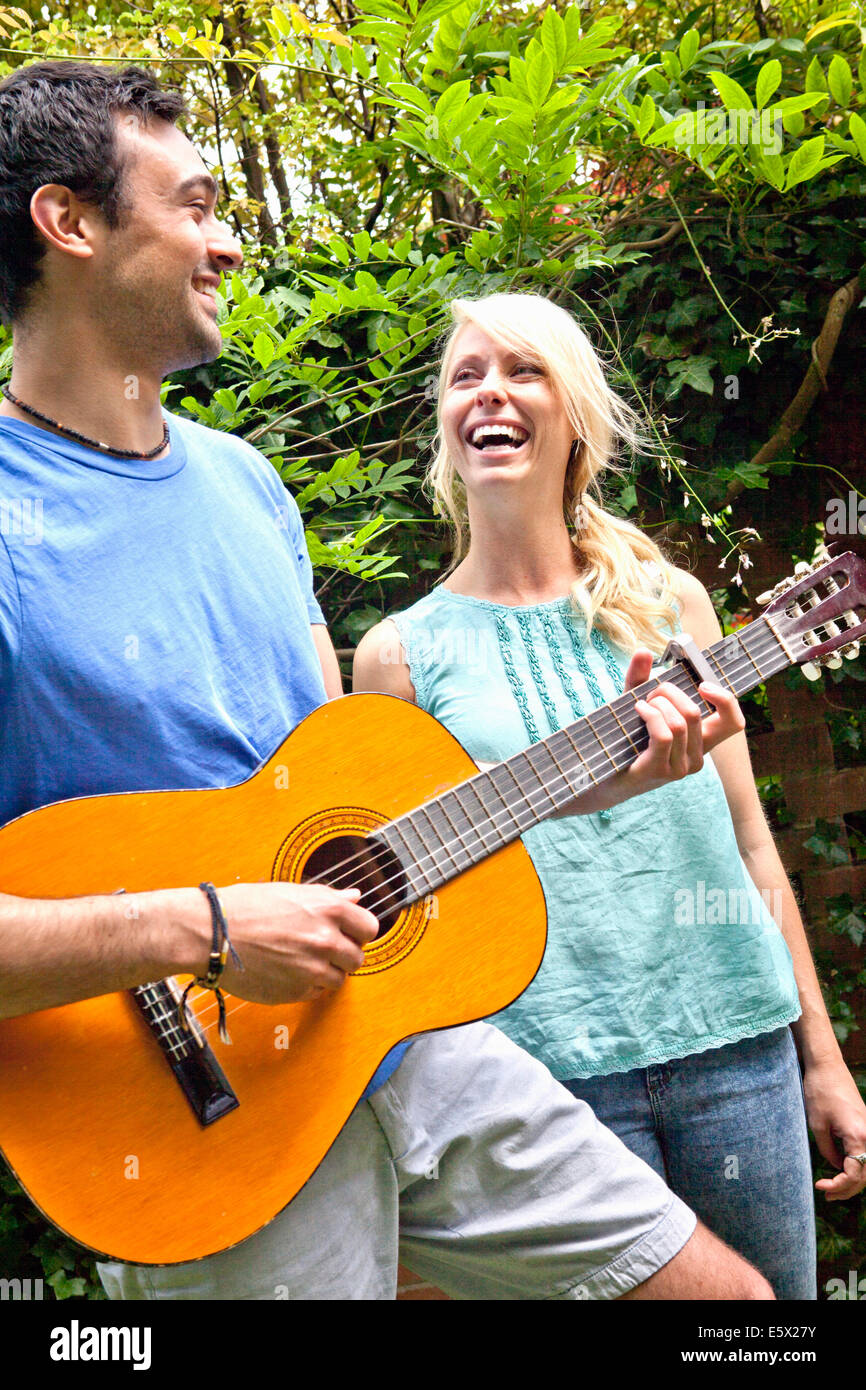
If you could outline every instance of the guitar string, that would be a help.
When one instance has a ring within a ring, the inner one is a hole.
[[[778,655],[781,645],[772,629],[764,629],[759,635],[762,640],[761,650],[756,646],[751,652],[741,636],[740,640],[744,655],[733,660],[723,673],[723,679],[730,677],[736,679],[747,671],[751,674],[753,669],[759,669],[759,662],[761,657],[774,651]],[[672,673],[664,672],[654,679],[653,688],[657,689],[661,684],[674,681],[676,677],[681,678],[689,674],[681,665],[679,670]],[[504,818],[515,824],[516,819],[506,799],[497,793],[505,803],[505,811],[488,818],[488,825],[493,827],[498,819]],[[534,809],[533,801],[537,804],[538,796],[542,795],[544,799],[548,799],[546,787],[521,798],[519,804]],[[458,832],[457,841],[449,841],[442,840],[441,849],[450,854],[451,846],[455,844],[466,852],[465,836]],[[438,868],[437,860],[440,850],[432,852],[415,861],[417,867],[429,861]],[[361,860],[365,857],[363,853],[352,856],[337,866],[338,870],[344,870],[355,861]],[[610,761],[608,754],[610,750],[602,750],[601,754],[591,755],[598,760],[596,767],[600,769],[604,764]],[[473,825],[466,815],[467,822],[471,831],[476,837],[482,848],[487,848],[484,843],[483,837],[477,827]],[[563,774],[554,777],[547,785],[556,788],[561,781],[566,787],[570,786],[568,778]],[[613,748],[618,751],[628,745],[634,747],[631,739],[627,737],[614,741]],[[400,903],[401,894],[394,896],[392,904],[385,900],[378,905],[380,912],[389,908]],[[396,882],[403,882],[404,874],[400,873],[378,885],[380,889]],[[226,1017],[247,1006],[250,1001],[238,1000],[235,1008],[227,1010]],[[218,1006],[214,1003],[207,1006],[196,1016],[198,1021]],[[709,650],[706,655],[713,660],[719,672],[722,672],[721,663]],[[592,772],[589,759],[582,759],[585,770]],[[213,1024],[203,1026],[202,1030],[205,1034],[218,1025]],[[464,783],[452,789],[453,792],[468,783]],[[765,678],[777,672],[765,672]],[[205,991],[201,991],[195,998],[201,998]],[[231,995],[229,997],[237,1000],[237,996]],[[764,644],[764,638],[770,639]],[[308,880],[313,883],[318,880]],[[605,705],[602,709],[609,707]],[[647,682],[645,686],[651,683]]]
[[[514,807],[526,806],[534,811],[552,798],[547,794],[547,788],[559,791],[570,787],[569,778],[564,774],[556,774],[547,780],[544,787],[535,789],[516,799],[509,801],[508,796],[501,793],[494,787],[496,793],[506,806],[504,811],[497,810],[487,817],[485,828],[498,829],[497,822],[501,820],[503,825],[513,824],[515,820],[513,812]],[[601,745],[600,749],[583,758],[578,752],[578,757],[584,770],[591,777],[612,760],[611,754],[617,755],[629,748],[634,749],[634,744],[627,731],[624,735],[617,733],[607,746]],[[367,851],[360,851],[348,857],[330,870],[303,881],[307,883],[324,883],[331,887],[352,886],[348,881],[341,884],[334,877],[335,873],[348,869],[368,859]],[[654,678],[652,682],[646,682],[639,690],[650,687],[654,690],[664,683],[676,683],[677,679],[687,677],[688,673],[681,668],[679,672],[674,672],[672,676],[666,673]],[[419,868],[424,864],[431,861],[435,862],[441,849],[447,850],[448,846],[460,843],[460,835],[457,841],[442,841],[438,850],[415,859],[414,867]],[[731,663],[728,671],[735,679],[749,671],[754,671],[751,661],[747,657]],[[477,777],[490,776],[489,772],[476,774],[448,790],[451,794],[459,793],[462,788],[470,787]],[[566,732],[566,736],[572,739],[567,730],[576,726],[570,725],[562,728],[541,743],[531,745],[523,752],[528,755],[534,748],[542,748],[558,733]],[[610,708],[610,703],[591,712],[589,716],[585,716],[577,723],[590,729],[595,733],[591,720],[591,715],[601,713]],[[464,808],[461,807],[471,829],[483,844],[483,837],[477,827],[473,825]],[[393,824],[416,812],[399,814],[391,824]],[[396,875],[394,879],[387,879],[377,886],[381,889],[396,880]],[[765,652],[754,652],[755,656],[767,655],[774,647],[768,646]],[[638,735],[646,727],[642,720],[641,725],[634,728]],[[537,776],[539,775],[530,763],[530,769]],[[775,650],[779,652],[779,643],[775,641]],[[501,763],[494,766],[493,771],[505,764]],[[416,836],[423,845],[420,834],[416,831]],[[414,811],[425,809],[423,804]],[[580,767],[576,765],[574,771],[580,771]],[[627,693],[635,695],[635,690]],[[435,808],[435,802],[429,804]],[[384,830],[388,826],[384,826],[379,829]]]
[[[761,642],[760,651],[757,645],[751,652],[744,641],[744,635],[732,634],[725,640],[729,641],[733,638],[739,640],[744,656],[736,658],[723,670],[720,662],[710,649],[705,654],[716,666],[724,681],[730,685],[730,678],[736,679],[747,671],[751,674],[754,669],[758,669],[760,675],[760,658],[773,652],[778,653],[785,650],[774,631],[768,624],[757,634]],[[662,683],[674,683],[675,679],[688,675],[687,670],[681,664],[678,670],[672,672],[664,672],[653,680],[653,688],[657,689]],[[500,817],[515,823],[515,817],[506,799],[496,792],[505,803],[505,812],[497,813],[488,819],[488,825],[493,826]],[[534,804],[540,795],[545,799],[550,799],[547,795],[546,788],[540,788],[538,793],[522,797],[519,804],[535,809]],[[350,857],[336,866],[339,871],[343,871],[354,862],[363,860],[366,856],[361,853]],[[447,842],[443,840],[441,848],[450,853],[451,845],[456,844],[465,850],[464,836],[458,832],[457,841]],[[437,856],[440,851],[429,852],[420,859],[416,860],[416,867],[428,861],[437,866]],[[210,1012],[218,1007],[216,1003],[212,1003],[195,1014],[197,1022],[201,1025],[201,1020]],[[466,815],[468,826],[482,847],[486,848],[482,835]],[[601,768],[605,763],[610,761],[608,754],[609,750],[603,750],[601,754],[595,754],[591,756],[598,759],[597,768]],[[563,774],[553,778],[548,785],[555,788],[561,781],[566,787],[570,786],[568,777]],[[614,741],[613,748],[618,751],[627,745],[634,746],[630,738],[626,737]],[[234,1008],[226,1010],[226,1017],[246,1007],[250,1001],[239,999]],[[401,873],[385,880],[379,887],[383,888],[394,882],[402,882],[405,874]],[[201,1031],[205,1035],[218,1025],[215,1023],[201,1026]],[[585,768],[592,776],[592,770],[589,759],[582,759]],[[200,999],[205,994],[203,990],[192,996],[193,1000]],[[460,786],[465,786],[474,779],[469,779],[450,791],[458,791]],[[400,895],[395,895],[392,900],[395,905],[400,903]],[[379,906],[379,912],[386,910],[386,899]],[[771,675],[779,673],[767,671],[761,678],[767,678]],[[320,878],[306,881],[311,882],[322,881]],[[239,997],[229,994],[229,998],[237,999]],[[652,683],[648,682],[641,689]],[[602,706],[602,710],[610,706]],[[389,903],[388,908],[393,905]]]
[[[713,653],[711,648],[704,654],[713,661],[721,677],[720,684],[730,684],[729,676],[735,680],[747,673],[752,678],[757,668],[763,680],[778,672],[769,670],[765,673],[760,672],[760,658],[772,654],[778,655],[785,650],[772,628],[765,622],[761,629],[756,635],[759,643],[750,651],[746,645],[742,632],[749,632],[749,627],[730,635],[721,641],[728,642],[734,639],[738,640],[743,651],[744,655],[735,658],[723,669],[719,660]],[[335,872],[344,871],[363,862],[368,857],[366,851],[360,851],[348,857],[330,870],[303,881],[307,883],[324,883],[330,886],[337,886],[333,876]],[[691,688],[693,683],[681,662],[677,670],[676,667],[662,673],[634,690],[627,693],[641,697],[636,693],[642,690],[656,689],[663,683],[678,683],[676,681],[687,677]],[[632,741],[627,737],[621,738],[618,733],[608,749],[601,754],[595,753],[589,756],[600,760],[592,767],[587,759],[581,758],[582,763],[591,776],[609,760],[607,754],[612,750],[617,753],[624,750],[628,746],[633,746]],[[510,808],[515,804],[531,806],[534,810],[537,805],[542,804],[536,799],[534,806],[532,798],[538,796],[537,792],[531,793],[533,797],[525,796],[517,803],[509,803],[508,799],[497,790],[497,794],[505,804],[505,813],[496,812],[492,817],[488,817],[487,826],[495,827],[497,819],[504,814],[506,822],[515,820]],[[611,701],[609,705],[602,706],[591,712],[589,716],[584,716],[578,723],[594,730],[591,721],[592,714],[603,713],[605,709],[610,709]],[[568,777],[555,775],[546,785],[559,790],[559,783],[569,786]],[[415,858],[415,867],[432,860],[435,864],[437,849],[433,854],[429,852],[420,858]],[[474,775],[450,789],[451,793],[459,792],[462,787],[468,787],[475,779]],[[481,841],[483,846],[483,838],[466,814],[465,808],[461,808],[471,828]],[[530,745],[529,749],[523,750],[528,754],[533,748],[542,747],[550,740],[546,739],[542,743]],[[386,879],[379,887],[385,887],[391,882],[395,882],[398,875],[391,879]],[[447,842],[443,840],[440,848],[448,849],[449,844],[459,843],[460,836],[457,842]],[[395,818],[395,822],[401,820],[413,813],[403,813]],[[752,679],[752,684],[744,686],[743,694],[757,683]],[[786,660],[785,665],[793,664],[785,652]],[[416,830],[415,834],[423,847],[423,841]],[[550,800],[546,793],[542,793],[543,800]],[[347,887],[353,885],[344,881],[342,886]],[[475,776],[485,776],[490,774],[480,773]],[[762,621],[755,619],[755,626]],[[557,733],[565,732],[561,728]],[[531,765],[530,759],[530,769],[535,772]],[[414,808],[420,811],[423,807]],[[731,693],[738,693],[732,689]],[[781,666],[778,670],[785,669]],[[505,765],[501,763],[496,766]]]
[[[538,806],[550,799],[547,788],[558,789],[560,783],[564,789],[570,787],[569,778],[564,774],[557,774],[546,785],[523,797],[519,801],[509,804],[506,798],[501,798],[505,803],[505,809],[488,818],[487,826],[495,829],[497,821],[501,820],[504,825],[514,825],[517,821],[512,809],[513,805],[523,806],[532,810],[533,814]],[[753,672],[761,657],[775,651],[778,655],[780,644],[774,635],[764,632],[759,636],[769,639],[761,651],[756,648],[751,652],[745,647],[745,643],[741,641],[745,654],[742,658],[737,658],[726,668],[725,677],[735,680],[747,671]],[[466,835],[458,833],[457,839],[450,841],[443,840],[439,848],[415,860],[414,867],[419,868],[429,862],[435,867],[439,867],[438,861],[443,852],[448,855],[454,846],[467,852]],[[609,762],[608,751],[602,748],[599,752],[581,760],[585,769],[591,776]],[[657,689],[662,683],[673,683],[674,678],[687,676],[688,672],[681,665],[678,671],[674,671],[672,676],[667,671],[654,679],[653,688]],[[387,911],[400,904],[401,894],[394,893],[390,899],[383,899],[378,905],[379,912]],[[364,860],[366,856],[362,851],[341,862],[336,868],[338,872],[343,872],[355,862]],[[401,871],[377,886],[380,890],[397,882],[405,887],[405,874]],[[626,735],[614,741],[612,747],[616,753],[628,747],[635,747],[630,738]],[[486,848],[483,837],[477,827],[473,825],[466,816],[471,831],[482,848]],[[216,1003],[211,1003],[195,1015],[198,1021],[218,1007]],[[235,1008],[227,1010],[226,1018],[245,1007],[250,1001],[239,1000]],[[207,1033],[218,1025],[214,1023],[203,1026],[203,1032]],[[720,672],[722,668],[717,658],[707,653],[715,663]],[[319,878],[304,881],[310,883],[323,881]],[[469,783],[462,783],[451,791],[459,790],[459,786],[465,786]],[[205,991],[201,992],[193,998],[201,998]],[[327,886],[336,886],[332,879]],[[601,706],[600,711],[610,706]],[[590,765],[595,759],[595,766]],[[238,996],[229,995],[230,999]],[[413,886],[409,884],[410,891]],[[467,779],[470,782],[475,779]]]
[[[756,649],[753,654],[747,652],[747,656],[742,661],[732,662],[727,669],[728,674],[736,678],[738,674],[742,674],[747,670],[751,669],[751,665],[750,656],[758,656],[767,654],[772,648],[770,645],[767,650],[760,653]],[[247,1006],[249,1002],[238,998],[238,996],[230,995],[231,998],[237,1000],[235,1007],[227,1010],[226,1017],[239,1011]],[[416,861],[417,866],[429,861],[438,867],[437,858],[440,852],[427,853],[427,855]],[[459,835],[457,841],[446,842],[442,841],[442,849],[449,852],[451,845],[457,844],[460,847],[465,849],[464,838]],[[538,796],[545,794],[542,787],[538,793],[522,798],[520,804],[522,805],[531,806],[533,801],[533,795],[537,802]],[[215,1004],[208,1004],[196,1015],[199,1020],[203,1019],[207,1014],[218,1006]],[[404,875],[400,874],[388,879],[378,887],[385,887],[394,882],[402,881]],[[550,780],[550,786],[556,786],[560,781],[568,785],[568,779],[564,776],[558,776]],[[507,818],[507,812],[505,813],[498,813],[488,820],[488,825],[494,825],[497,819],[503,818]],[[476,826],[472,826],[470,821],[470,828],[482,846],[484,846],[484,841]],[[592,755],[599,760],[597,765],[600,767],[609,760],[606,756],[603,757],[598,754]],[[212,1024],[206,1024],[202,1026],[202,1030],[205,1034],[211,1031],[211,1029],[217,1026],[216,1021]],[[619,740],[618,747],[623,747],[631,741],[626,738]],[[386,900],[379,904],[379,910],[380,912],[385,908]],[[339,867],[341,869],[345,868],[345,864],[352,861],[344,861]],[[399,896],[395,896],[393,900],[394,904],[399,903]],[[202,990],[196,997],[200,999],[204,993]],[[657,684],[664,683],[663,679],[659,677]],[[742,668],[738,673],[735,668],[738,666]],[[363,855],[352,857],[355,858],[363,858]],[[777,652],[780,644],[776,643]],[[511,819],[513,823],[514,818],[512,815]]]

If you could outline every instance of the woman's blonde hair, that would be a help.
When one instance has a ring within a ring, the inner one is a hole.
[[[445,345],[440,366],[438,398],[439,422],[427,479],[439,511],[451,522],[455,535],[453,565],[465,555],[468,514],[465,490],[447,446],[441,424],[441,405],[459,332],[472,324],[496,342],[545,371],[566,410],[576,438],[565,477],[563,504],[565,519],[583,562],[582,573],[571,589],[572,604],[586,622],[588,632],[595,624],[625,652],[643,645],[659,655],[668,641],[658,625],[673,629],[678,615],[674,570],[656,544],[631,523],[614,516],[603,508],[600,481],[606,470],[621,471],[614,458],[622,442],[635,452],[654,452],[638,415],[608,386],[600,359],[584,332],[566,311],[537,294],[495,294],[475,300],[453,300],[451,307],[455,325]]]

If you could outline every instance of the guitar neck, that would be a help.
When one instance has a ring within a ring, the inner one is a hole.
[[[680,660],[641,685],[507,759],[386,825],[372,838],[383,841],[402,864],[410,890],[407,901],[423,897],[519,837],[523,832],[571,804],[578,796],[627,768],[649,744],[649,734],[634,704],[666,682],[690,696],[708,713],[710,708],[697,693],[697,683],[690,667]],[[705,650],[704,655],[719,684],[739,697],[788,666],[793,660],[765,615]]]

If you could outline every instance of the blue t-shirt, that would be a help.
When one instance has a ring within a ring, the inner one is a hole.
[[[116,460],[32,425],[0,416],[0,824],[43,804],[89,794],[234,785],[246,779],[326,696],[310,625],[325,622],[316,599],[300,514],[268,460],[241,440],[169,414],[171,450],[156,461]],[[379,1085],[400,1059],[391,1053],[374,1078]]]

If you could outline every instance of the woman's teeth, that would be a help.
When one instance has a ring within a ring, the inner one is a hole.
[[[521,446],[528,437],[528,433],[516,427],[501,425],[483,425],[477,427],[471,432],[470,439],[471,445],[480,451],[497,448],[507,447],[515,449]]]

